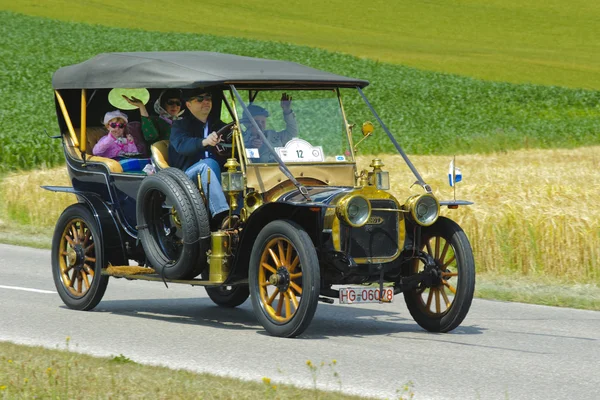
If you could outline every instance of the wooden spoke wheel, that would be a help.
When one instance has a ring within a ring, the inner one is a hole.
[[[254,310],[260,322],[271,335],[283,337],[295,337],[304,331],[310,323],[316,310],[320,289],[320,276],[319,263],[313,243],[307,233],[298,225],[290,221],[274,221],[265,226],[258,236],[251,255],[249,277],[250,291]]]
[[[66,305],[72,309],[87,310],[94,308],[103,297],[109,278],[101,275],[103,264],[102,244],[96,221],[88,209],[79,203],[66,209],[58,220],[53,238],[52,253],[52,265],[54,281],[59,294]]]
[[[450,220],[442,217],[433,226],[422,228],[421,240],[422,250],[431,256],[435,260],[439,275],[429,284],[422,283],[416,288],[404,293],[406,302],[410,312],[416,322],[426,330],[434,332],[448,332],[459,326],[467,314],[472,301],[475,283],[475,266],[471,247],[465,233],[457,224]],[[412,267],[412,273],[417,273],[423,271],[426,265],[420,260],[416,260]]]

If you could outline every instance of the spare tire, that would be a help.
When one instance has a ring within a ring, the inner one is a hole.
[[[208,263],[206,254],[210,247],[210,226],[208,212],[203,200],[197,187],[187,176],[183,171],[177,168],[165,168],[155,175],[168,176],[174,180],[183,190],[186,194],[191,205],[195,218],[195,223],[199,232],[199,239],[197,243],[198,247],[198,256],[193,267],[188,274],[182,279],[191,279],[201,274],[207,267]]]
[[[159,274],[168,279],[185,279],[191,275],[196,268],[200,248],[198,244],[201,238],[199,229],[196,222],[197,218],[187,193],[173,178],[166,174],[157,174],[145,177],[140,186],[137,197],[136,211],[138,227],[138,236],[142,244],[148,261]]]

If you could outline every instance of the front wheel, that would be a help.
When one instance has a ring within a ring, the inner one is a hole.
[[[440,217],[434,225],[421,228],[421,249],[432,257],[440,271],[439,281],[428,287],[421,283],[417,288],[404,292],[405,300],[410,313],[418,324],[425,329],[432,332],[448,332],[458,327],[468,313],[473,298],[475,283],[475,265],[471,247],[466,235],[460,226],[448,218]],[[417,273],[423,271],[424,265],[421,260],[414,260],[411,273]]]
[[[280,220],[271,222],[262,229],[257,238],[251,254],[249,273],[250,293],[254,311],[259,321],[270,335],[281,337],[294,337],[302,333],[309,326],[316,310],[320,288],[320,272],[318,258],[313,244],[308,234],[298,225],[291,221]]]
[[[56,225],[52,243],[52,269],[53,277],[57,291],[65,304],[70,308],[80,310],[91,310],[99,303],[105,292],[108,282],[108,276],[102,276],[101,272],[104,265],[104,257],[102,243],[97,222],[89,210],[83,204],[76,204],[68,207],[61,215]]]

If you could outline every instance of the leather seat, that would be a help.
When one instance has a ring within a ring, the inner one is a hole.
[[[151,158],[153,163],[158,170],[164,169],[169,167],[168,162],[168,152],[169,140],[162,140],[157,142],[156,142],[151,145]]]
[[[92,155],[92,151],[93,147],[101,137],[106,136],[106,130],[102,127],[86,127],[86,133],[87,143],[86,148],[87,162],[97,162],[105,164],[112,173],[123,173],[123,169],[121,165],[118,161],[108,158]],[[83,160],[79,149],[73,143],[70,135],[65,133],[65,148],[71,157],[77,160]],[[75,133],[78,138],[81,138],[80,128],[75,128]]]

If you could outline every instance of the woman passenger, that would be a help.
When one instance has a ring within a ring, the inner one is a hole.
[[[163,91],[154,104],[154,109],[158,116],[149,116],[148,112],[142,101],[134,97],[123,96],[126,101],[140,110],[142,128],[142,132],[148,144],[163,140],[167,140],[170,138],[171,126],[174,120],[178,120],[184,111],[181,106],[181,91],[177,89],[168,89]]]

